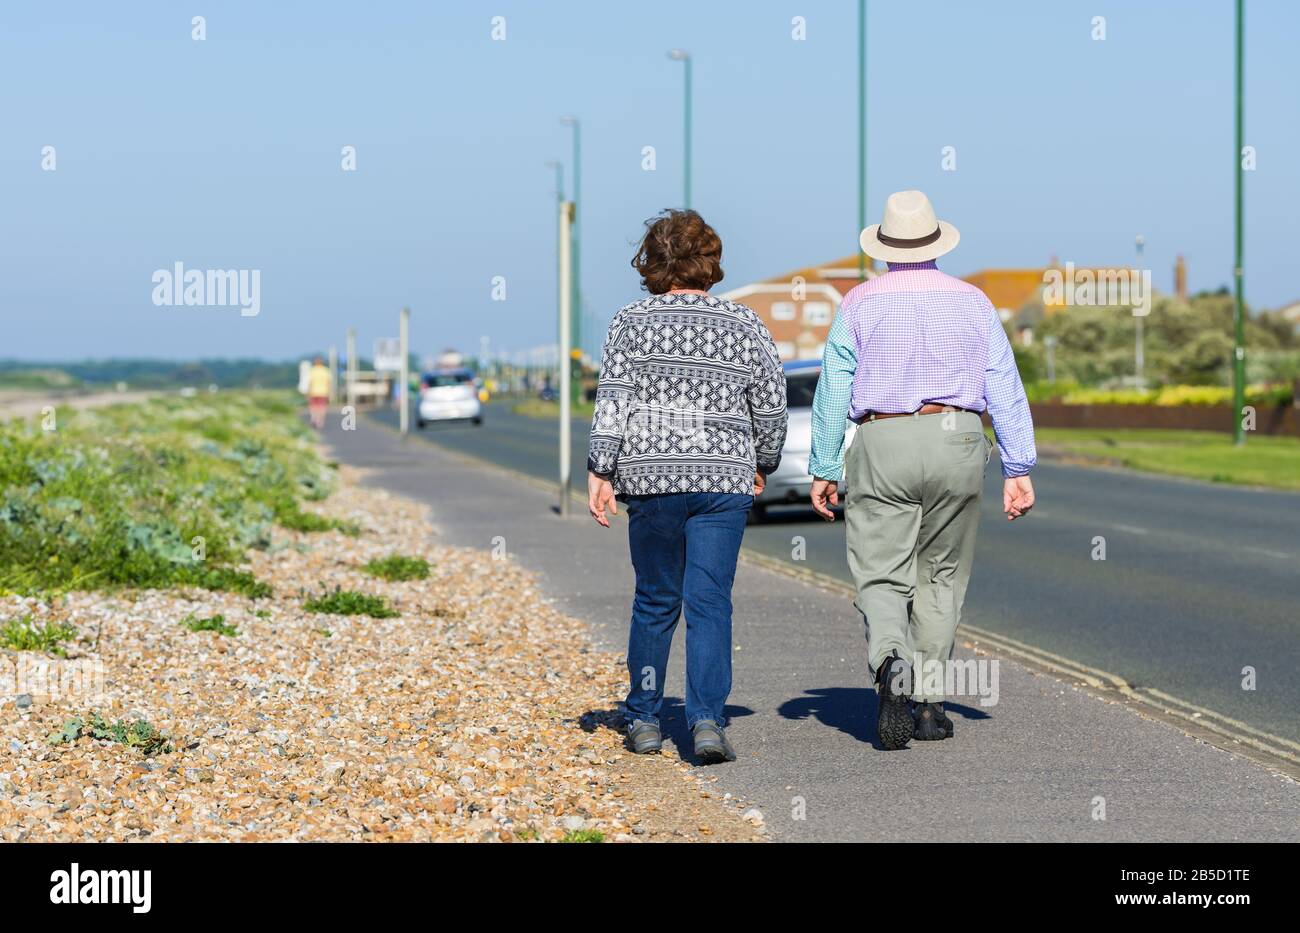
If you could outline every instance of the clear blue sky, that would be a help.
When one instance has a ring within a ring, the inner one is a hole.
[[[628,259],[644,218],[681,200],[681,65],[664,54],[677,45],[695,54],[695,205],[724,237],[725,289],[856,251],[856,4],[848,0],[596,2],[132,2],[0,6],[0,87],[4,87],[0,177],[0,358],[61,359],[118,355],[287,357],[336,342],[355,324],[363,347],[395,331],[398,308],[413,308],[413,345],[421,354],[454,345],[473,353],[482,334],[509,351],[554,340],[554,188],[545,159],[570,160],[570,132],[556,118],[574,112],[584,121],[582,270],[587,302],[601,323],[640,292]],[[869,17],[869,223],[890,191],[919,186],[964,236],[942,267],[959,275],[990,266],[1130,262],[1135,234],[1144,234],[1157,288],[1169,289],[1175,254],[1185,253],[1193,290],[1229,284],[1232,259],[1232,5],[1231,1],[871,2]],[[1247,300],[1264,308],[1300,298],[1293,260],[1300,237],[1300,61],[1300,4],[1283,0],[1247,2],[1247,142],[1258,149],[1258,170],[1247,175]],[[250,319],[231,309],[154,307],[151,274],[179,260],[188,267],[261,269],[262,313]],[[340,171],[342,146],[357,147],[358,172]],[[940,171],[941,148],[957,147],[957,172]],[[194,14],[207,17],[207,41],[189,38]],[[57,172],[40,170],[44,145],[57,147]],[[657,171],[641,171],[641,148],[657,147]],[[490,39],[492,16],[506,16],[507,41]],[[806,17],[807,41],[791,40],[791,17]],[[491,279],[506,276],[507,301],[491,300]],[[1091,39],[1091,19],[1106,16],[1106,41]]]

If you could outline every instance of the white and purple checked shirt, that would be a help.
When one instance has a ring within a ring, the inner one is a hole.
[[[1037,462],[1031,414],[1009,341],[991,301],[977,287],[939,271],[934,261],[918,263],[889,263],[889,271],[852,289],[844,298],[827,340],[813,406],[810,472],[817,478],[840,481],[843,473],[845,416],[857,419],[870,411],[894,413],[915,411],[928,402],[990,412],[1005,477],[1027,475]]]

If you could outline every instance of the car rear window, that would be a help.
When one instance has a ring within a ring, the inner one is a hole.
[[[435,373],[426,375],[423,380],[426,385],[432,387],[440,387],[457,386],[472,383],[473,379],[469,373]]]
[[[787,407],[794,408],[811,407],[818,380],[819,372],[800,374],[787,374]]]

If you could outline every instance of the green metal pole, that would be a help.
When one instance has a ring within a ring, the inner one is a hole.
[[[1239,446],[1244,445],[1243,410],[1245,403],[1244,291],[1243,245],[1243,189],[1244,173],[1242,163],[1243,136],[1244,34],[1244,0],[1236,0],[1235,69],[1235,245],[1234,274],[1235,288],[1233,384],[1234,414],[1234,443]]]
[[[859,0],[858,71],[858,98],[859,108],[858,147],[858,229],[859,235],[866,225],[866,31],[866,0]],[[866,279],[866,256],[859,247],[858,252],[859,278]]]
[[[557,347],[562,343],[558,329],[562,320],[563,286],[562,278],[563,274],[560,269],[561,239],[563,235],[563,221],[558,219],[560,210],[564,202],[563,163],[557,159],[552,162],[555,174],[557,221]],[[557,385],[559,380],[557,372]]]
[[[689,55],[685,58],[684,109],[684,148],[685,152],[684,173],[684,207],[689,210],[691,206],[692,118],[692,59]]]
[[[572,224],[572,301],[571,324],[572,348],[580,352],[581,348],[581,319],[582,297],[580,282],[580,216],[581,206],[580,181],[581,173],[580,150],[580,124],[575,116],[573,123],[573,173],[574,201]],[[582,388],[581,367],[579,366],[572,381],[572,399],[575,404],[580,401]]]

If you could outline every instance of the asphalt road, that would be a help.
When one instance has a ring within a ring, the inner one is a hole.
[[[745,560],[738,569],[735,591],[734,686],[726,712],[739,760],[706,770],[715,788],[761,809],[777,839],[797,841],[1006,841],[1010,840],[1149,841],[1300,841],[1300,796],[1296,785],[1247,760],[1190,738],[1178,729],[1002,658],[997,703],[966,695],[947,704],[957,729],[954,739],[887,753],[874,746],[875,693],[869,689],[860,621],[846,597]],[[462,454],[493,454],[503,467],[551,471],[536,441],[546,439],[546,427],[491,410],[485,428],[435,427],[406,439],[363,418],[355,431],[341,431],[333,417],[325,435],[339,460],[369,468],[368,481],[429,504],[440,542],[486,549],[504,547],[511,559],[539,574],[543,592],[559,609],[588,623],[598,646],[619,654],[625,649],[632,584],[624,520],[600,529],[578,507],[566,520],[555,513],[556,494]],[[664,724],[667,743],[690,761],[683,709],[683,633],[678,633],[669,663]],[[788,523],[771,530],[785,539],[795,531],[838,536],[840,526]],[[606,710],[623,698],[611,694]],[[1033,523],[1016,530],[1034,534]]]
[[[967,623],[1120,676],[1134,686],[1152,687],[1286,739],[1300,738],[1300,494],[1229,487],[1044,461],[1033,473],[1039,504],[1027,519],[1009,524],[1001,513],[1000,474],[995,456],[988,469],[975,566],[964,616]],[[558,476],[557,427],[553,421],[516,416],[505,402],[488,406],[483,425],[435,424],[412,433],[425,440],[545,479]],[[842,521],[826,524],[801,505],[769,509],[769,522],[746,529],[746,548],[788,562],[799,537],[804,540],[805,566],[849,582]],[[588,424],[575,418],[573,433],[575,485],[584,483]],[[1244,668],[1255,670],[1255,690],[1242,689]],[[397,411],[375,412],[374,418],[396,425]],[[1105,560],[1094,559],[1097,538],[1104,538]]]

